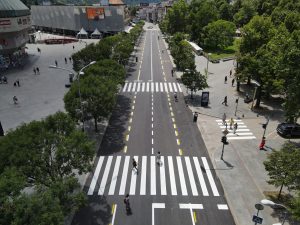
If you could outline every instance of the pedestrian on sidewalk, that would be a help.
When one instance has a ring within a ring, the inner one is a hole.
[[[137,163],[135,159],[133,157],[132,161],[133,159],[132,165],[134,170],[135,169],[136,170],[136,174],[138,174],[138,172]]]
[[[39,48],[37,48],[38,53],[42,54],[41,53],[41,49]]]
[[[34,66],[33,71],[36,76],[36,70]]]
[[[72,60],[72,58],[70,56],[69,59],[70,63]]]
[[[16,96],[13,96],[13,100],[14,104],[18,104],[18,100]]]
[[[226,107],[227,105],[227,96],[225,96],[224,99],[225,100],[221,103],[224,104]]]
[[[226,123],[226,113],[224,113],[222,117],[222,122],[224,126]]]
[[[67,64],[67,58],[65,56],[65,64]]]
[[[232,75],[232,68],[230,71],[230,78]]]
[[[235,79],[233,77],[232,82],[232,86],[234,86]]]
[[[227,76],[225,76],[224,81],[225,85],[227,82]]]
[[[197,122],[198,114],[198,112],[196,112],[194,113],[193,122]]]
[[[266,138],[264,137],[263,137],[261,142],[259,146],[260,151],[261,150],[264,150],[264,147],[266,142]]]
[[[233,132],[235,134],[238,128],[238,126],[237,121],[234,125]]]
[[[73,49],[74,51],[75,47],[73,44]]]
[[[234,122],[233,118],[231,118],[229,123],[230,127],[229,129],[232,129],[233,125],[234,127]]]
[[[17,86],[20,87],[20,83],[18,78],[16,81]]]
[[[58,65],[58,63],[56,59],[55,62],[56,68]]]
[[[41,74],[40,73],[39,67],[36,67],[37,74]]]
[[[174,71],[175,70],[171,69],[171,74],[173,78],[174,75]]]
[[[164,52],[164,50],[162,50],[162,55]]]
[[[15,88],[17,86],[17,82],[15,81],[13,85],[14,85]]]
[[[156,162],[159,167],[161,164],[161,154],[159,150],[156,157]]]

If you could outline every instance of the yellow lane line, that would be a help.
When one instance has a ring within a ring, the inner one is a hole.
[[[197,221],[196,212],[193,212],[194,222],[197,223]]]
[[[175,129],[175,135],[177,138],[178,134],[178,133]]]
[[[177,127],[176,124],[173,124],[174,129],[178,128]]]
[[[126,153],[127,153],[127,146],[124,146],[123,152]]]
[[[183,155],[183,153],[182,149],[179,149],[179,155]]]
[[[127,134],[126,137],[126,141],[130,140],[129,139],[129,134]]]
[[[176,139],[177,143],[177,145],[180,145],[180,140],[178,139]]]
[[[131,126],[129,126],[128,129],[129,133],[131,130]]]

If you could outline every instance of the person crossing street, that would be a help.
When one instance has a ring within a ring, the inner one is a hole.
[[[136,171],[136,174],[138,174],[138,169],[136,160],[133,158],[131,159],[133,160],[132,163],[133,169],[137,170]]]

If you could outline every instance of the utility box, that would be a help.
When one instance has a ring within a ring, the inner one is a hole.
[[[201,106],[207,107],[209,102],[209,92],[202,92],[201,101]]]

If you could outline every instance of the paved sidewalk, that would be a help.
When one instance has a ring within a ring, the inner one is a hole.
[[[276,132],[276,127],[279,122],[283,121],[283,113],[281,109],[265,105],[263,101],[261,105],[264,110],[257,112],[251,111],[251,104],[244,103],[241,93],[237,93],[235,85],[232,87],[231,79],[229,75],[230,69],[234,69],[233,60],[216,64],[209,63],[208,68],[209,73],[208,78],[209,88],[203,91],[210,91],[210,103],[208,107],[200,107],[200,91],[192,101],[184,86],[182,84],[183,93],[188,104],[192,112],[199,111],[198,122],[198,126],[206,145],[209,154],[215,169],[224,189],[225,195],[234,218],[237,225],[253,225],[252,216],[256,214],[255,204],[266,198],[264,191],[278,191],[279,189],[272,186],[267,183],[268,177],[263,164],[267,157],[274,149],[278,149],[286,140],[280,137]],[[223,113],[227,113],[227,119],[240,119],[251,132],[256,139],[229,140],[229,145],[225,145],[223,161],[220,159],[222,147],[221,139],[222,135],[222,130],[216,121],[222,118]],[[273,209],[265,205],[264,210],[260,211],[259,216],[263,218],[263,224],[271,225],[280,222],[284,215],[275,215]],[[258,147],[263,134],[262,123],[265,123],[267,116],[270,120],[266,133],[266,151],[260,151]],[[207,64],[207,59],[202,56],[196,56],[196,62],[197,70],[204,74]],[[228,97],[228,107],[221,104],[225,95]],[[236,116],[234,115],[236,106],[235,101],[240,96]],[[224,83],[225,74],[228,79],[227,85]],[[177,72],[178,79],[181,75],[181,72]],[[287,220],[285,224],[289,224]],[[292,140],[299,142],[299,140]]]

